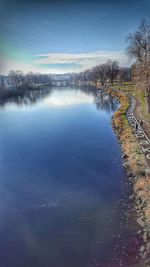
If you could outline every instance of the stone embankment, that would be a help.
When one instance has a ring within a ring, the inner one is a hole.
[[[140,229],[138,233],[141,238],[142,235],[142,245],[140,249],[140,255],[144,262],[140,267],[145,266],[150,267],[150,141],[143,130],[141,124],[134,115],[134,108],[136,104],[134,98],[130,98],[126,95],[119,91],[114,89],[108,88],[107,91],[115,97],[119,99],[121,105],[119,110],[115,114],[112,121],[113,128],[119,139],[123,153],[122,157],[124,162],[123,165],[125,167],[128,176],[133,185],[134,193],[132,197],[135,201],[136,218],[139,225]]]

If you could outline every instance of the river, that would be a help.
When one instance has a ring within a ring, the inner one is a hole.
[[[111,118],[118,106],[118,102],[109,95],[86,87],[81,89],[77,88],[54,88],[49,90],[26,92],[24,96],[18,97],[2,103],[0,107],[0,239],[0,266],[5,267],[103,267],[136,266],[139,245],[132,213],[132,203],[129,197],[132,193],[132,189],[122,165],[121,149],[116,136],[113,132],[111,125]]]

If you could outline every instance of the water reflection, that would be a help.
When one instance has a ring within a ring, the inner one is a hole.
[[[106,112],[115,111],[118,105],[118,104],[117,100],[112,97],[112,96],[101,89],[97,90],[95,87],[91,86],[81,86],[83,87],[67,88],[56,88],[32,90],[31,91],[27,90],[20,94],[4,100],[0,99],[0,105],[3,106],[12,104],[16,104],[17,106],[32,105],[36,103],[42,102],[42,105],[46,105],[50,107],[65,107],[74,105],[91,103],[95,103],[97,109],[108,111]]]
[[[118,101],[109,94],[105,92],[102,90],[98,90],[97,95],[96,93],[95,101],[97,109],[99,109],[107,111],[115,111],[118,105]]]
[[[76,105],[85,104],[94,102],[94,95],[89,93],[90,94],[83,93],[79,90],[64,90],[60,95],[60,91],[58,90],[54,91],[53,91],[50,97],[49,97],[44,100],[44,104],[45,104],[50,107],[56,107],[54,108],[62,107],[66,107]]]
[[[42,100],[47,97],[47,96],[51,94],[52,90],[50,89],[39,89],[37,90],[27,90],[23,92],[21,92],[13,96],[9,97],[6,99],[0,99],[0,104],[1,106],[5,106],[7,104],[13,103],[20,106],[25,105],[31,105],[36,103]]]

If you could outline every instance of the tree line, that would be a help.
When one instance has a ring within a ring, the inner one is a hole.
[[[147,92],[148,96],[150,96],[150,24],[143,19],[140,24],[140,25],[136,31],[128,35],[127,38],[128,45],[127,50],[127,55],[135,61],[131,66],[131,68],[125,68],[119,67],[119,63],[116,61],[112,61],[110,60],[103,64],[98,65],[81,73],[76,75],[74,78],[75,81],[95,81],[95,82],[99,81],[103,86],[107,82],[113,84],[115,80],[119,82],[132,80],[133,81],[142,81],[145,85]]]
[[[47,85],[51,85],[51,75],[47,74],[36,73],[30,72],[26,74],[25,74],[21,71],[10,71],[8,77],[9,77],[9,81],[12,87],[15,88],[24,88],[29,87],[35,85],[43,85],[41,84]]]
[[[75,75],[74,74],[73,81],[77,82],[80,81],[87,81],[100,82],[102,85],[103,87],[106,83],[110,82],[109,83],[113,84],[115,80],[122,82],[123,81],[129,81],[130,79],[130,68],[127,68],[119,67],[119,63],[118,61],[114,61],[110,60],[103,64],[100,64],[90,69],[85,70],[85,71]]]

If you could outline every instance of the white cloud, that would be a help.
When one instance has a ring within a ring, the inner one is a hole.
[[[58,74],[70,72],[78,72],[83,71],[96,65],[104,63],[108,60],[115,60],[119,61],[120,65],[125,67],[130,65],[130,61],[127,56],[124,52],[96,51],[98,52],[84,53],[54,53],[42,54],[36,55],[34,59],[29,62],[18,61],[13,59],[7,58],[3,58],[1,61],[0,71],[5,74],[9,72],[11,70],[21,70],[25,73],[29,72],[29,71],[45,73],[58,73]]]
[[[6,75],[12,70],[21,70],[25,73],[30,72],[30,71],[35,72],[48,73],[51,71],[48,71],[39,66],[35,64],[31,61],[30,62],[26,62],[19,60],[14,59],[6,57],[1,57],[0,60],[0,74],[2,74]],[[56,71],[57,74],[57,70],[53,70]]]
[[[104,63],[109,60],[115,60],[119,61],[120,65],[123,66],[129,66],[129,60],[127,56],[124,52],[115,52],[101,51],[97,51],[99,52],[85,53],[80,53],[76,54],[70,53],[55,53],[43,54],[37,55],[37,58],[35,59],[35,63],[38,64],[46,65],[51,64],[72,64],[71,68],[65,69],[65,72],[70,71],[75,71],[75,72],[84,70],[88,68],[90,68],[98,64],[100,64]],[[62,68],[59,69],[62,71]]]

